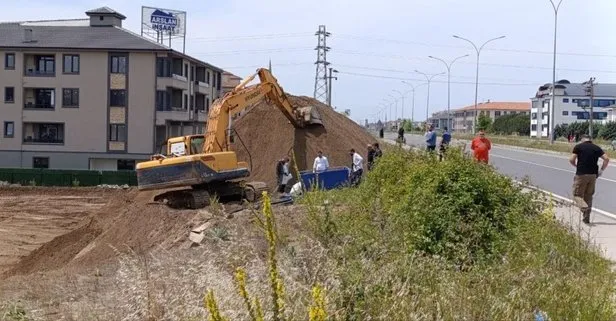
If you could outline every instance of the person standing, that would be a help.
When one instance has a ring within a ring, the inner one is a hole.
[[[361,179],[363,172],[363,158],[353,149],[351,149],[349,153],[351,155],[352,159],[352,169],[350,175],[350,182],[351,186],[355,186],[358,185]]]
[[[368,144],[367,147],[367,168],[369,172],[372,168],[374,163],[375,157],[376,152],[371,144]]]
[[[451,141],[451,135],[448,130],[448,127],[444,127],[444,132],[442,136],[439,148],[440,150],[439,159],[442,160],[445,152]]]
[[[380,148],[379,143],[375,143],[374,142],[373,147],[375,151],[375,160],[382,156],[382,150]]]
[[[489,152],[491,149],[491,143],[489,139],[485,137],[485,132],[482,130],[480,130],[477,136],[472,140],[471,145],[471,149],[473,152],[475,160],[483,163],[488,164],[489,158]]]
[[[325,171],[329,169],[329,165],[327,157],[323,156],[323,152],[319,150],[317,156],[314,161],[313,166],[313,172],[315,173],[319,173]]]
[[[436,147],[436,138],[437,140],[436,134],[434,131],[434,127],[432,124],[428,125],[428,129],[425,135],[425,139],[428,152],[429,151],[434,151]]]
[[[290,158],[285,156],[277,162],[276,172],[277,174],[278,193],[284,194],[286,189],[286,185],[290,177],[289,168],[288,166],[290,161],[289,159]]]
[[[397,137],[398,143],[406,143],[405,137],[404,135],[405,131],[403,126],[399,126],[401,127],[398,130],[398,139]]]
[[[571,155],[569,161],[572,166],[576,167],[576,172],[574,177],[573,190],[574,200],[576,204],[580,209],[583,215],[583,221],[586,225],[590,223],[590,216],[592,209],[592,202],[597,178],[599,178],[608,165],[609,159],[606,153],[597,145],[593,143],[589,135],[582,135],[581,142],[574,147]],[[600,157],[603,161],[600,169],[598,163]]]

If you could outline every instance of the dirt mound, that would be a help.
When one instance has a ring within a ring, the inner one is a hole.
[[[293,96],[289,95],[292,105],[302,107],[310,105],[316,107],[321,115],[324,126],[304,129],[295,129],[278,109],[274,105],[263,102],[255,106],[246,114],[240,117],[234,124],[234,128],[238,135],[233,147],[238,155],[238,159],[247,161],[252,163],[252,174],[250,179],[267,182],[271,191],[276,187],[276,177],[275,173],[276,161],[285,155],[289,155],[294,147],[299,170],[312,169],[312,163],[319,150],[328,158],[331,167],[344,166],[350,167],[352,163],[348,151],[353,148],[362,155],[366,154],[366,145],[376,141],[366,130],[346,116],[321,103],[314,99],[303,96]]]
[[[147,192],[139,192],[135,189],[130,189],[118,195],[114,195],[108,203],[73,231],[55,238],[24,258],[10,271],[9,275],[30,273],[55,269],[65,266],[93,267],[116,257],[115,249],[124,252],[130,249],[139,252],[146,252],[155,247],[170,248],[188,240],[187,236],[199,213],[191,210],[172,210],[165,206],[147,204],[157,191]],[[267,182],[271,191],[276,188],[275,168],[276,161],[285,155],[289,155],[294,147],[299,170],[310,169],[319,149],[328,157],[331,166],[351,166],[351,158],[348,152],[351,147],[365,155],[367,144],[374,142],[370,134],[347,117],[311,98],[290,96],[291,102],[297,106],[315,106],[321,115],[324,126],[302,129],[295,129],[277,108],[264,102],[257,105],[235,122],[234,126],[238,134],[233,150],[237,152],[240,160],[249,161],[252,165],[252,179]]]

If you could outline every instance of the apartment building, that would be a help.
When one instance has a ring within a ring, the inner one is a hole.
[[[489,100],[488,101],[477,104],[477,115],[485,115],[489,117],[494,121],[498,117],[510,114],[530,114],[531,104],[526,102],[493,102]],[[475,104],[465,107],[451,110],[451,124],[450,129],[460,132],[472,132],[472,126],[475,115]],[[431,123],[438,129],[443,128],[447,123],[447,111],[440,111],[433,114],[429,121]]]
[[[221,69],[142,37],[122,27],[125,16],[107,7],[87,11],[85,19],[56,20],[0,23],[0,56],[2,60],[0,71],[0,121],[3,125],[3,133],[0,137],[0,167],[109,170],[134,169],[136,161],[148,159],[168,137],[203,132],[209,106],[221,93]]]
[[[554,125],[567,124],[582,121],[587,121],[590,117],[590,97],[588,96],[582,83],[572,83],[567,80],[559,80],[555,86],[554,107]],[[531,137],[549,137],[549,126],[551,109],[550,107],[552,98],[551,93],[552,84],[546,84],[540,87],[531,101],[532,105],[531,114]],[[616,121],[616,84],[604,84],[600,83],[594,85],[593,112],[593,120],[600,123],[611,121]]]
[[[222,75],[222,88],[223,94],[232,91],[235,87],[241,83],[242,78],[231,73],[226,71],[224,71]]]

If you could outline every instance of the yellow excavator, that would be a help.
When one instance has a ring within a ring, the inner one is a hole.
[[[168,138],[165,153],[153,155],[150,160],[138,163],[136,169],[139,191],[161,190],[161,194],[156,195],[153,200],[167,205],[173,208],[199,209],[209,205],[210,197],[237,197],[252,202],[259,200],[262,191],[269,190],[265,182],[247,182],[245,178],[250,175],[249,163],[242,161],[238,161],[236,153],[230,150],[233,135],[232,120],[241,112],[265,99],[277,107],[286,117],[295,128],[323,125],[320,115],[315,107],[311,106],[297,108],[292,105],[277,80],[268,69],[260,68],[257,72],[244,80],[230,92],[215,101],[209,111],[205,134]],[[252,85],[248,85],[258,75],[260,83]]]

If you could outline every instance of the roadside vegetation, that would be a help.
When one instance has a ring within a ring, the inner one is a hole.
[[[529,320],[535,307],[546,312],[552,320],[612,320],[616,315],[613,294],[615,277],[610,264],[587,242],[554,220],[549,206],[535,194],[525,193],[507,178],[456,153],[451,153],[445,163],[423,153],[398,150],[385,155],[359,188],[324,192],[311,192],[306,198],[312,230],[337,264],[335,271],[326,271],[339,277],[340,287],[329,294],[331,319],[344,320],[387,319],[392,320]]]
[[[236,218],[212,217],[212,225],[229,230],[226,238],[218,237],[212,229],[200,247],[121,254],[117,270],[97,272],[89,276],[63,273],[47,276],[47,282],[35,285],[43,288],[45,297],[33,297],[35,289],[25,290],[24,301],[0,305],[0,320],[44,320],[48,316],[66,320],[334,320],[447,320],[532,320],[533,311],[541,311],[554,320],[615,320],[616,310],[613,294],[616,277],[608,260],[578,232],[564,227],[553,219],[553,203],[538,194],[525,192],[506,177],[463,156],[459,150],[452,149],[443,163],[424,152],[404,151],[395,147],[388,150],[358,188],[307,192],[299,203],[290,207],[272,207],[266,194],[264,207],[252,213],[236,214]]]

